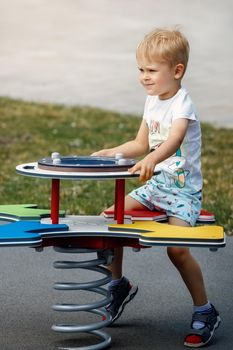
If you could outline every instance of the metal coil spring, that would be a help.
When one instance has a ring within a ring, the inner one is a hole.
[[[84,304],[57,304],[53,305],[53,309],[57,311],[70,312],[75,312],[84,311],[100,315],[102,320],[98,322],[84,325],[74,324],[61,324],[53,325],[52,329],[57,332],[70,333],[89,333],[100,337],[102,341],[98,344],[82,347],[60,347],[60,349],[85,350],[101,350],[111,345],[111,339],[110,335],[100,329],[107,326],[111,323],[112,318],[105,308],[111,301],[111,297],[110,292],[102,287],[104,285],[110,282],[111,278],[111,274],[109,270],[99,265],[106,265],[110,263],[112,259],[112,251],[106,250],[101,250],[83,249],[68,247],[67,248],[61,247],[54,247],[54,250],[61,253],[77,253],[81,254],[86,253],[97,253],[97,259],[82,261],[55,261],[53,266],[57,269],[83,269],[97,272],[105,275],[106,277],[96,280],[83,283],[65,282],[58,282],[54,284],[53,289],[66,291],[83,290],[96,293],[104,296],[104,299],[95,302]]]

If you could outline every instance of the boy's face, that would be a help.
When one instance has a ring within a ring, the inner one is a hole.
[[[141,83],[145,89],[148,95],[158,95],[160,99],[167,99],[173,96],[177,92],[180,87],[180,81],[182,74],[179,74],[180,70],[179,68],[184,68],[182,67],[177,67],[181,65],[176,65],[175,67],[171,67],[168,63],[159,62],[155,62],[151,63],[144,60],[138,60],[138,67],[140,72],[139,79]]]

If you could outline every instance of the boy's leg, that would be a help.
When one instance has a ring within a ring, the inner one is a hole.
[[[111,304],[107,307],[112,316],[112,322],[118,319],[122,313],[126,304],[134,298],[138,290],[138,287],[131,285],[127,278],[123,277],[122,272],[123,252],[123,248],[115,248],[114,251],[114,256],[112,264],[108,267],[112,274],[112,280],[110,283],[109,288],[111,292],[112,296],[112,300]],[[142,209],[146,210],[144,206],[140,203],[129,196],[125,196],[125,210]],[[109,210],[114,210],[114,205],[108,209]]]
[[[217,328],[220,322],[220,318],[218,313],[212,304],[209,303],[207,297],[203,278],[201,268],[190,252],[189,248],[175,247],[168,247],[167,252],[170,259],[179,272],[190,293],[193,300],[194,307],[194,311],[191,326],[192,330],[190,333],[185,339],[184,345],[191,347],[200,347],[206,345],[210,340],[214,334],[215,329]],[[170,217],[168,223],[179,226],[190,226],[186,222],[174,217]]]
[[[122,268],[123,252],[123,248],[117,248],[115,249],[114,250],[114,259],[112,263],[109,267],[109,268],[112,273],[112,279],[120,279],[122,276]],[[125,199],[125,210],[137,210],[141,209],[143,210],[147,209],[146,207],[136,200],[129,196],[126,196]],[[114,205],[107,209],[113,211],[114,209]]]
[[[167,250],[168,255],[171,261],[178,270],[192,297],[194,305],[198,306],[206,304],[208,302],[203,279],[202,272],[199,265],[190,252],[189,248],[175,247],[168,247]],[[169,217],[169,224],[180,226],[184,226],[191,227],[188,223],[184,221],[174,217]]]

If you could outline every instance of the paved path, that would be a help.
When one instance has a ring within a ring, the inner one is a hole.
[[[110,1],[106,0],[19,0],[0,0],[0,82],[0,95],[5,95],[38,101],[46,101],[70,104],[82,104],[141,114],[143,110],[145,95],[137,80],[137,71],[135,59],[135,48],[146,32],[157,26],[163,26],[179,24],[190,40],[191,48],[190,62],[184,82],[190,91],[203,121],[211,121],[218,125],[233,126],[233,101],[232,97],[233,83],[232,77],[233,73],[232,59],[233,55],[233,46],[230,41],[233,36],[232,16],[233,8],[233,0],[207,0],[203,1],[169,0],[158,1],[150,0],[139,1],[127,0]]]
[[[55,301],[66,302],[72,300],[83,302],[84,294],[75,298],[75,293],[70,295],[52,290],[52,284],[56,281],[85,279],[85,273],[78,274],[76,279],[74,271],[70,276],[68,271],[62,272],[67,277],[63,278],[60,271],[53,269],[52,264],[55,259],[67,259],[68,255],[61,255],[48,248],[39,253],[29,248],[2,248],[0,256],[1,286],[0,302],[1,326],[0,349],[5,350],[47,350],[54,349],[59,345],[69,345],[68,339],[76,336],[67,337],[63,334],[54,333],[51,329],[52,324],[69,320],[73,322],[77,318],[80,323],[90,320],[90,315],[86,316],[66,315],[51,310],[51,306]],[[139,285],[139,293],[132,303],[127,306],[125,312],[115,325],[108,329],[113,339],[112,350],[140,350],[144,349],[157,350],[174,350],[183,349],[182,340],[186,329],[189,324],[192,310],[190,297],[183,285],[175,269],[168,262],[164,248],[155,247],[136,253],[128,248],[126,252],[125,267],[125,274]],[[228,238],[226,247],[215,253],[205,249],[193,249],[194,253],[198,258],[202,265],[210,300],[215,303],[220,311],[223,322],[217,333],[217,337],[209,348],[216,350],[231,350],[233,342],[233,306],[232,302],[233,290],[232,264],[233,258],[233,238]],[[86,340],[82,342],[73,342],[74,346],[85,346]]]

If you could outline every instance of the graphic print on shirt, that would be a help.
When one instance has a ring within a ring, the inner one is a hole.
[[[150,122],[149,131],[151,135],[158,133],[160,133],[160,123],[158,121],[152,120]]]
[[[155,167],[159,170],[161,170],[170,175],[169,177],[170,179],[170,185],[171,187],[173,183],[175,186],[179,188],[183,188],[185,185],[185,179],[186,177],[189,173],[189,171],[184,169],[183,167],[186,161],[184,157],[181,154],[180,148],[179,150],[178,148],[175,155],[163,161],[161,165],[159,164]],[[164,176],[165,182],[161,181],[161,175],[160,177],[160,181],[156,180],[161,183],[166,183],[168,178]]]
[[[188,175],[189,171],[185,170],[183,167],[186,161],[184,157],[183,157],[181,153],[181,149],[179,148],[176,152],[174,156],[170,157],[166,160],[162,162],[161,166],[161,170],[163,170],[171,175],[171,179],[172,183],[174,183],[176,187],[181,188],[185,187],[185,176]],[[157,148],[167,139],[168,135],[168,130],[166,130],[166,134],[163,133],[164,129],[160,124],[160,122],[153,119],[151,121],[150,119],[149,129],[150,141],[154,142],[153,143],[153,148],[155,149]],[[157,181],[161,183],[161,178],[160,181]]]
[[[185,185],[185,171],[182,166],[183,166],[185,162],[185,158],[183,156],[182,158],[180,147],[176,152],[176,158],[178,158],[178,160],[176,162],[176,168],[175,172],[177,176],[175,180],[175,185],[180,188],[183,188]]]
[[[176,187],[181,188],[185,187],[185,181],[186,177],[189,173],[189,171],[184,169],[184,164],[185,166],[186,159],[182,156],[180,148],[176,151],[176,152],[175,156],[173,156],[168,159],[169,163],[168,165],[168,169],[164,170],[170,173],[172,176],[174,180],[174,183]]]

